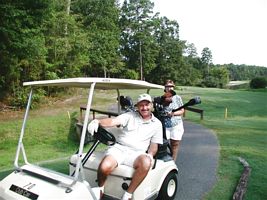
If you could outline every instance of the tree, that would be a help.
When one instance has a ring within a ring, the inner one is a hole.
[[[265,67],[254,66],[242,65],[235,65],[231,63],[232,64],[229,64],[225,65],[229,71],[230,73],[230,80],[250,80],[257,77],[262,77],[267,76],[267,68]],[[222,65],[217,65],[220,66]]]
[[[179,26],[177,22],[170,20],[167,17],[157,18],[157,26],[155,29],[154,37],[155,37],[158,44],[159,51],[157,56],[156,65],[155,69],[152,72],[149,77],[150,80],[156,83],[162,84],[166,79],[172,79],[178,83],[185,74],[185,72],[183,68],[184,66],[182,62],[182,55],[185,45],[184,41],[179,41]]]
[[[131,1],[124,0],[121,10],[120,24],[121,32],[121,44],[120,48],[126,68],[141,72],[140,73],[140,80],[146,79],[155,66],[156,56],[158,52],[157,44],[152,34],[154,29],[153,12],[153,8],[154,4],[148,0],[129,0]]]
[[[201,56],[201,60],[203,64],[207,64],[208,65],[212,63],[212,54],[209,48],[207,47],[205,47],[202,51]]]
[[[184,52],[184,56],[186,56],[192,58],[197,58],[198,56],[197,49],[194,44],[195,43],[186,43],[186,47]]]
[[[202,75],[201,70],[202,62],[200,58],[198,57],[197,50],[194,44],[192,43],[188,43],[187,41],[184,51],[183,58],[184,68],[188,71],[186,76],[183,79],[183,85],[200,85],[202,81]]]
[[[183,57],[183,67],[186,71],[184,72],[185,76],[180,80],[179,81],[181,85],[190,85],[188,86],[200,85],[202,81],[202,75],[200,69],[199,71],[199,67],[201,63],[199,57],[193,58],[190,56],[185,57],[187,56]]]
[[[45,38],[42,32],[42,26],[44,22],[48,17],[50,12],[50,0],[27,0],[23,1],[16,0],[12,1],[0,1],[0,35],[1,39],[0,44],[0,79],[1,97],[4,98],[11,94],[16,95],[18,90],[22,90],[20,87],[23,81],[35,80],[41,78],[41,70],[46,64],[45,56],[46,58]]]
[[[206,47],[202,50],[201,55],[201,59],[202,65],[204,76],[207,76],[209,73],[210,66],[212,63],[212,54],[211,50],[207,47]]]
[[[46,36],[46,47],[48,51],[47,62],[49,63],[44,70],[44,79],[52,79],[68,77],[73,77],[81,75],[81,69],[86,65],[88,65],[88,53],[89,43],[88,36],[87,32],[83,28],[83,26],[80,20],[81,15],[75,14],[70,6],[70,0],[60,0],[58,1],[54,1],[52,5],[52,11],[49,20],[46,21],[44,28],[44,32]]]
[[[81,13],[83,20],[83,24],[88,33],[90,45],[88,51],[89,62],[86,71],[92,76],[102,76],[107,77],[117,73],[121,70],[122,64],[121,64],[118,50],[119,48],[119,33],[120,35],[118,24],[119,14],[118,5],[116,4],[116,0],[103,1],[101,0],[79,0],[75,2],[75,13]]]
[[[229,81],[229,73],[227,69],[228,68],[222,67],[212,67],[210,71],[210,74],[204,78],[203,83],[206,87],[210,87],[225,88],[227,84]]]

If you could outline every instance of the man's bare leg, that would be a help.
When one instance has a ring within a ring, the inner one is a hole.
[[[99,165],[97,175],[98,181],[98,185],[99,187],[103,187],[107,178],[107,176],[111,174],[111,173],[117,166],[117,161],[111,156],[106,156],[101,162]],[[100,191],[100,197],[104,196],[103,195],[103,191]]]
[[[127,192],[132,194],[144,179],[148,173],[151,167],[152,161],[151,163],[151,159],[147,156],[145,155],[141,155],[135,160],[134,164],[133,168],[134,166],[135,171],[133,175],[132,180],[127,190]]]

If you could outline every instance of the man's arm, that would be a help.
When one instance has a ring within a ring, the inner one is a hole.
[[[97,132],[99,125],[99,124],[103,127],[110,127],[119,126],[121,124],[119,119],[117,118],[108,118],[104,119],[95,119],[93,120],[89,123],[87,128],[89,133],[92,135],[94,135],[95,132]]]
[[[116,118],[107,118],[103,119],[98,119],[100,125],[104,127],[112,127],[121,125],[120,121]]]
[[[148,154],[152,155],[153,158],[154,156],[154,154],[155,156],[158,150],[158,144],[156,143],[151,143],[148,150]]]

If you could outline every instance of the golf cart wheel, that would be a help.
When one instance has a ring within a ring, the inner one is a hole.
[[[165,179],[162,185],[158,195],[157,200],[173,200],[176,194],[177,190],[178,181],[177,180],[177,176],[175,172],[170,172]]]

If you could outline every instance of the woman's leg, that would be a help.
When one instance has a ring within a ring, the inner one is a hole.
[[[170,139],[170,143],[172,151],[172,156],[174,161],[176,161],[178,153],[179,148],[180,140],[176,140]]]

